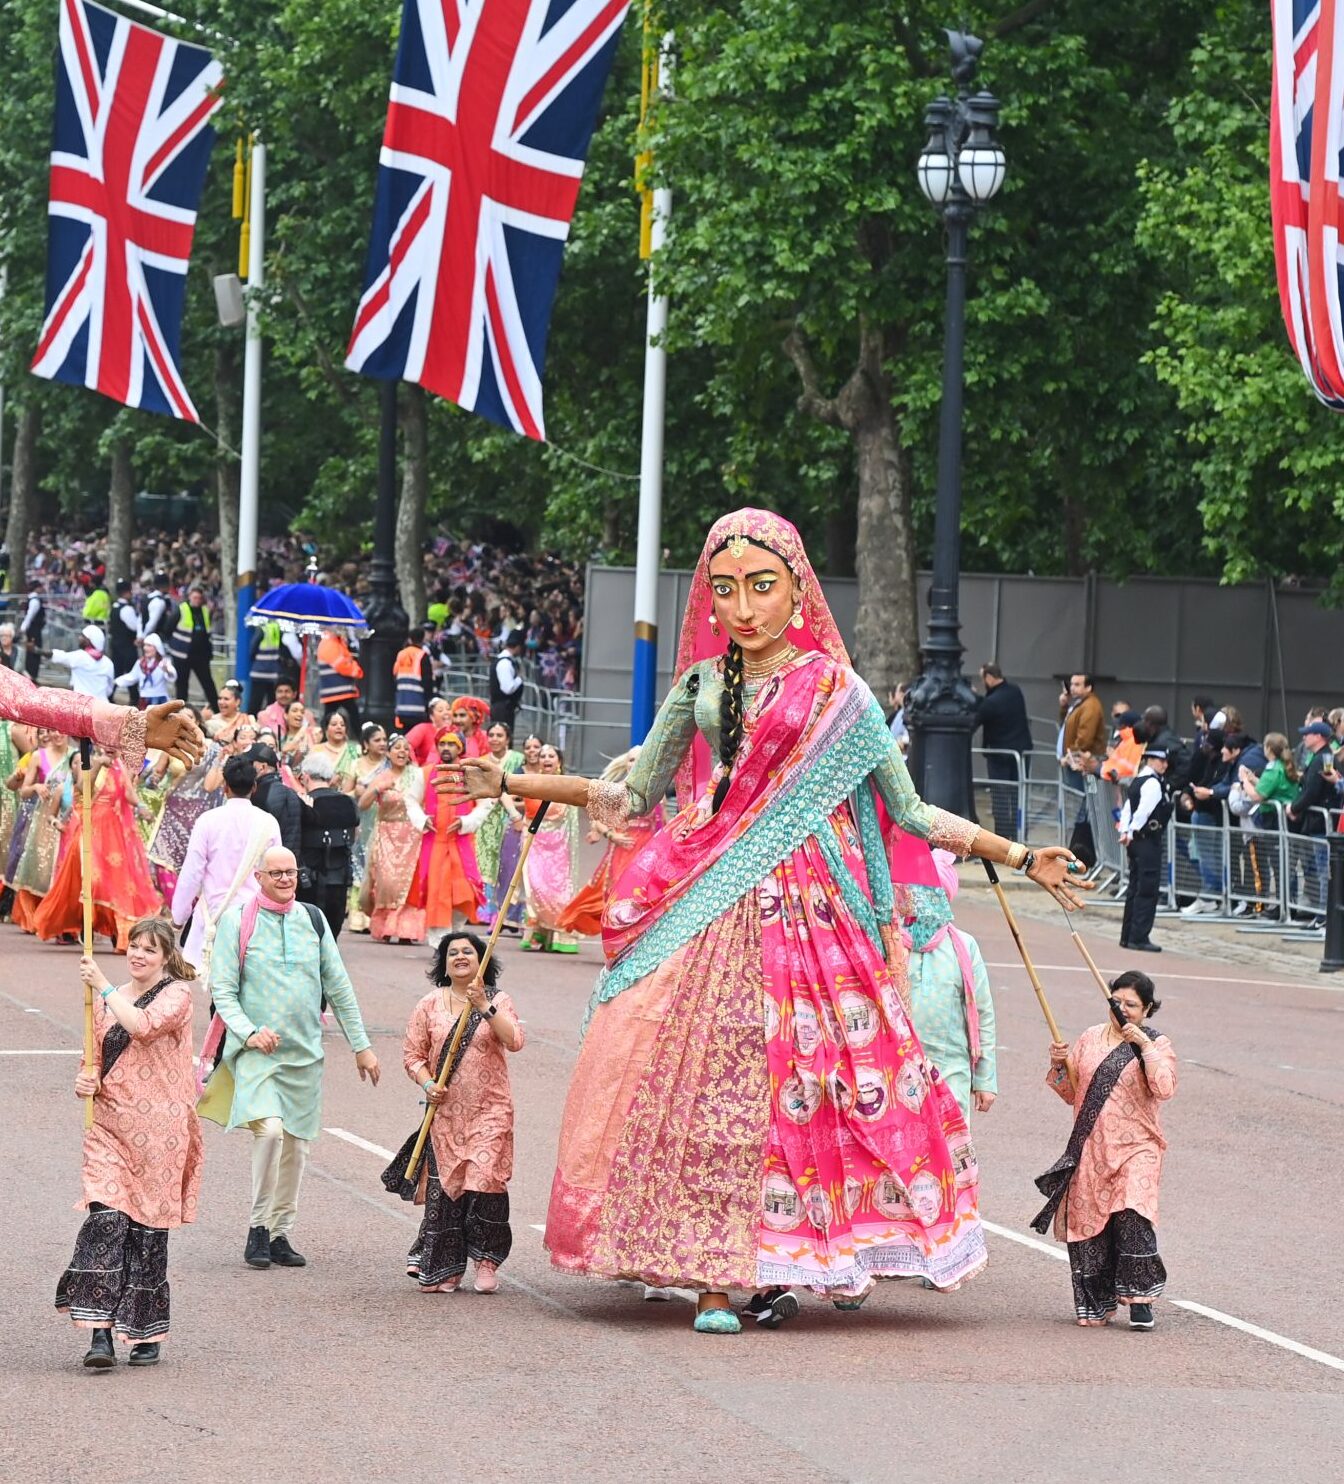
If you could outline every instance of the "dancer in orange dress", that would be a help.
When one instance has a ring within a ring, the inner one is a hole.
[[[122,761],[98,750],[92,754],[93,788],[91,857],[93,870],[94,932],[111,938],[117,952],[125,952],[130,928],[138,919],[156,915],[163,904],[153,884],[147,853],[135,821],[136,798]],[[83,810],[77,805],[70,813],[65,828],[63,854],[50,889],[32,919],[32,932],[46,941],[82,931],[82,876],[79,838]],[[76,775],[77,798],[81,781]]]
[[[131,1366],[153,1365],[169,1332],[169,1288],[166,1263],[168,1231],[195,1220],[203,1148],[194,1103],[191,1026],[191,971],[181,958],[169,923],[153,917],[135,923],[129,930],[129,982],[114,988],[90,956],[82,959],[81,978],[96,992],[96,1071],[81,1067],[75,1083],[76,1096],[93,1098],[94,1122],[84,1136],[81,1198],[75,1208],[89,1210],[75,1243],[74,1257],[57,1286],[56,1308],[94,1335],[83,1364],[102,1370],[116,1365],[113,1336],[132,1346],[128,1359]]]
[[[590,937],[601,936],[603,910],[627,865],[664,823],[663,805],[659,802],[647,817],[631,817],[619,828],[594,822],[586,838],[591,845],[604,837],[609,842],[594,875],[573,897],[560,916],[557,926],[563,931]],[[623,784],[639,756],[640,748],[636,746],[613,760],[600,776],[603,783]]]
[[[436,947],[445,931],[477,920],[486,898],[476,858],[472,837],[495,805],[493,801],[455,805],[441,799],[434,785],[435,768],[426,769],[425,811],[434,834],[426,834],[422,855],[425,884],[425,921],[429,942]],[[445,728],[435,737],[440,768],[455,767],[464,754],[464,740],[455,729]]]

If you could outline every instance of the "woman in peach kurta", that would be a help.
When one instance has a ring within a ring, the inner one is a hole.
[[[436,1108],[429,1146],[414,1187],[404,1180],[411,1138],[382,1176],[386,1187],[424,1206],[424,1217],[406,1266],[424,1293],[457,1289],[470,1257],[476,1264],[475,1289],[491,1293],[497,1288],[496,1270],[512,1249],[507,1186],[513,1167],[513,1105],[505,1053],[520,1050],[524,1034],[509,996],[496,992],[497,961],[489,962],[482,980],[480,967],[485,945],[475,934],[454,931],[438,945],[429,976],[436,987],[413,1010],[404,1041],[405,1072]],[[434,1085],[459,1017],[467,1009],[469,1018],[454,1066],[443,1088]]]
[[[1166,1273],[1157,1249],[1155,1232],[1165,1139],[1159,1109],[1177,1090],[1176,1060],[1171,1041],[1144,1022],[1160,1008],[1150,978],[1138,971],[1126,971],[1111,983],[1113,1002],[1124,1019],[1123,1029],[1115,1017],[1084,1032],[1071,1049],[1063,1043],[1053,1043],[1047,1085],[1075,1109],[1075,1127],[1064,1156],[1035,1183],[1050,1200],[1031,1224],[1044,1234],[1053,1219],[1055,1236],[1068,1244],[1078,1324],[1104,1325],[1121,1304],[1129,1307],[1131,1328],[1153,1328],[1151,1301],[1163,1291]]]
[[[114,988],[91,958],[83,959],[81,977],[96,991],[95,1070],[81,1068],[76,1080],[76,1095],[93,1097],[94,1121],[84,1138],[81,1197],[75,1207],[89,1212],[77,1239],[73,1260],[58,1284],[56,1307],[95,1335],[84,1364],[97,1369],[115,1364],[112,1333],[131,1346],[130,1364],[153,1364],[169,1331],[169,1290],[166,1267],[168,1231],[195,1220],[203,1148],[194,1106],[189,970],[181,959],[169,924],[155,918],[139,921],[130,930],[128,951],[129,983]]]

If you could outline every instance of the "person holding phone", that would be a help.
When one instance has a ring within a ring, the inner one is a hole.
[[[1075,1124],[1064,1154],[1035,1184],[1049,1198],[1031,1225],[1044,1235],[1053,1223],[1056,1238],[1067,1242],[1077,1323],[1082,1327],[1104,1326],[1122,1305],[1128,1308],[1130,1329],[1151,1330],[1155,1324],[1151,1301],[1163,1292],[1167,1273],[1157,1250],[1156,1228],[1163,1158],[1167,1145],[1160,1122],[1161,1104],[1174,1096],[1178,1080],[1173,1044],[1146,1022],[1161,1008],[1152,979],[1138,970],[1127,970],[1110,982],[1112,1016],[1083,1032],[1071,1048],[1064,1042],[1051,1043],[1047,1086],[1075,1110]]]

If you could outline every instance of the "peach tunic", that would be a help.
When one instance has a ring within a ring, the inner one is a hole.
[[[1160,1120],[1160,1104],[1175,1095],[1177,1080],[1176,1056],[1170,1039],[1160,1035],[1145,1054],[1143,1065],[1131,1057],[1099,1115],[1084,1147],[1068,1190],[1055,1215],[1055,1237],[1070,1242],[1087,1240],[1103,1231],[1111,1215],[1128,1207],[1156,1225],[1163,1154],[1167,1147]],[[1049,1076],[1046,1084],[1079,1112],[1098,1066],[1116,1049],[1104,1023],[1082,1032],[1069,1055],[1078,1075],[1074,1098]]]
[[[513,1104],[504,1047],[486,1021],[481,1021],[447,1087],[448,1095],[430,1125],[438,1178],[445,1195],[455,1201],[465,1191],[502,1193],[513,1171]],[[404,1064],[409,1074],[418,1062],[427,1064],[431,1075],[437,1068],[442,1049],[451,1036],[457,1020],[444,1005],[443,990],[436,988],[419,1001],[412,1012],[404,1042]],[[519,1025],[510,997],[498,993],[494,999],[500,1019],[507,1017]]]
[[[84,1135],[81,1209],[96,1201],[120,1212],[146,1227],[169,1229],[195,1221],[203,1151],[195,1107],[191,1030],[192,1005],[189,985],[173,980],[143,1012],[149,1021],[145,1033],[132,1037],[103,1082],[94,1103],[94,1125]],[[117,1020],[95,995],[96,1058],[100,1065],[103,1041]],[[135,997],[134,985],[125,991]]]

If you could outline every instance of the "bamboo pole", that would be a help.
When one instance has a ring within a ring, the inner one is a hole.
[[[478,972],[482,979],[493,954],[507,915],[521,883],[526,860],[537,832],[549,807],[549,801],[543,801],[527,830],[509,886],[497,908],[495,919]],[[446,1085],[472,1009],[469,1002],[459,1016],[442,1065],[435,1079],[435,1085],[441,1088]],[[427,1104],[418,1136],[408,1163],[405,1177],[408,1182],[414,1182],[437,1106],[432,1102]]]
[[[1053,1042],[1058,1044],[1063,1042],[1063,1037],[1053,1015],[1042,984],[1025,945],[1016,919],[1001,884],[994,864],[986,859],[981,861],[998,900],[1036,996]],[[1065,1071],[1071,1090],[1073,1083],[1066,1064]]]
[[[92,957],[93,946],[92,818],[92,767],[91,762],[92,744],[85,738],[80,744],[81,777],[81,819],[80,842],[81,890],[83,914],[83,954]],[[95,1073],[95,1046],[92,985],[85,983],[84,988],[83,1060],[86,1073]],[[92,1096],[84,1103],[84,1128],[92,1128],[94,1108]]]

